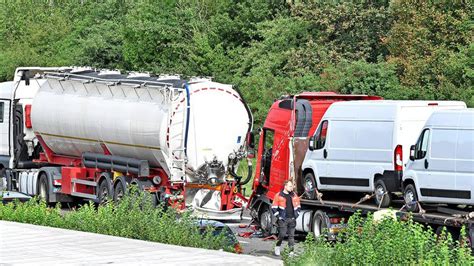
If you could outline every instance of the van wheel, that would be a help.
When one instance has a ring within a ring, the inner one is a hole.
[[[375,201],[377,205],[384,208],[390,206],[391,202],[391,194],[387,189],[385,184],[382,179],[378,179],[375,183]]]
[[[314,175],[314,174],[310,172],[306,174],[305,175],[303,181],[303,185],[305,193],[306,194],[308,199],[316,199],[317,193],[317,186]]]
[[[413,212],[418,212],[419,210],[418,200],[416,190],[414,185],[412,184],[408,184],[410,185],[407,185],[404,191],[404,199],[406,207],[407,210]]]
[[[42,173],[39,178],[38,191],[38,195],[39,199],[44,200],[48,205],[49,201],[49,194],[48,185],[48,181],[47,177],[45,173]]]

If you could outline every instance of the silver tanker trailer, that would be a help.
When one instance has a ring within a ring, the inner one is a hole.
[[[31,195],[38,195],[49,202],[71,201],[78,198],[93,200],[100,203],[112,199],[119,200],[132,184],[152,194],[156,203],[163,201],[175,206],[191,206],[202,211],[208,210],[217,215],[224,215],[238,211],[246,204],[245,199],[240,195],[241,185],[250,178],[241,178],[235,173],[240,161],[246,159],[253,119],[249,109],[239,93],[230,85],[215,82],[207,78],[182,79],[178,76],[155,76],[145,73],[122,73],[118,71],[100,71],[89,68],[18,68],[13,82],[0,83],[1,144],[0,166],[8,189]]]

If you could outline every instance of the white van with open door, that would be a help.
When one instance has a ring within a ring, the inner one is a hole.
[[[408,210],[416,212],[419,208],[417,202],[436,203],[443,203],[455,205],[461,204],[474,205],[474,109],[467,109],[463,110],[444,110],[434,112],[428,120],[421,133],[416,144],[410,148],[410,159],[403,177],[404,198]]]
[[[414,143],[427,120],[435,110],[444,109],[466,109],[465,103],[458,101],[349,101],[333,103],[323,117],[315,134],[310,141],[309,148],[302,166],[303,172],[303,184],[308,198],[314,198],[316,189],[320,191],[338,191],[375,192],[374,196],[377,204],[382,207],[386,207],[390,205],[393,192],[401,192],[402,175],[405,164],[408,160],[410,146]]]

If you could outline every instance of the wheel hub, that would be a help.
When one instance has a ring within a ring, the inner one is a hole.
[[[384,187],[380,185],[379,184],[376,188],[376,189],[375,193],[378,201],[381,201],[383,197],[383,196],[385,193]]]
[[[414,195],[412,191],[407,191],[405,194],[405,203],[408,204],[412,204],[415,200]]]

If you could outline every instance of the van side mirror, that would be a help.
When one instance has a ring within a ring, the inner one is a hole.
[[[310,151],[313,151],[314,149],[315,140],[313,139],[315,139],[313,135],[309,140],[309,144],[308,147]]]
[[[412,161],[416,160],[415,159],[415,151],[416,147],[417,146],[414,145],[410,146],[410,154],[409,159]]]

